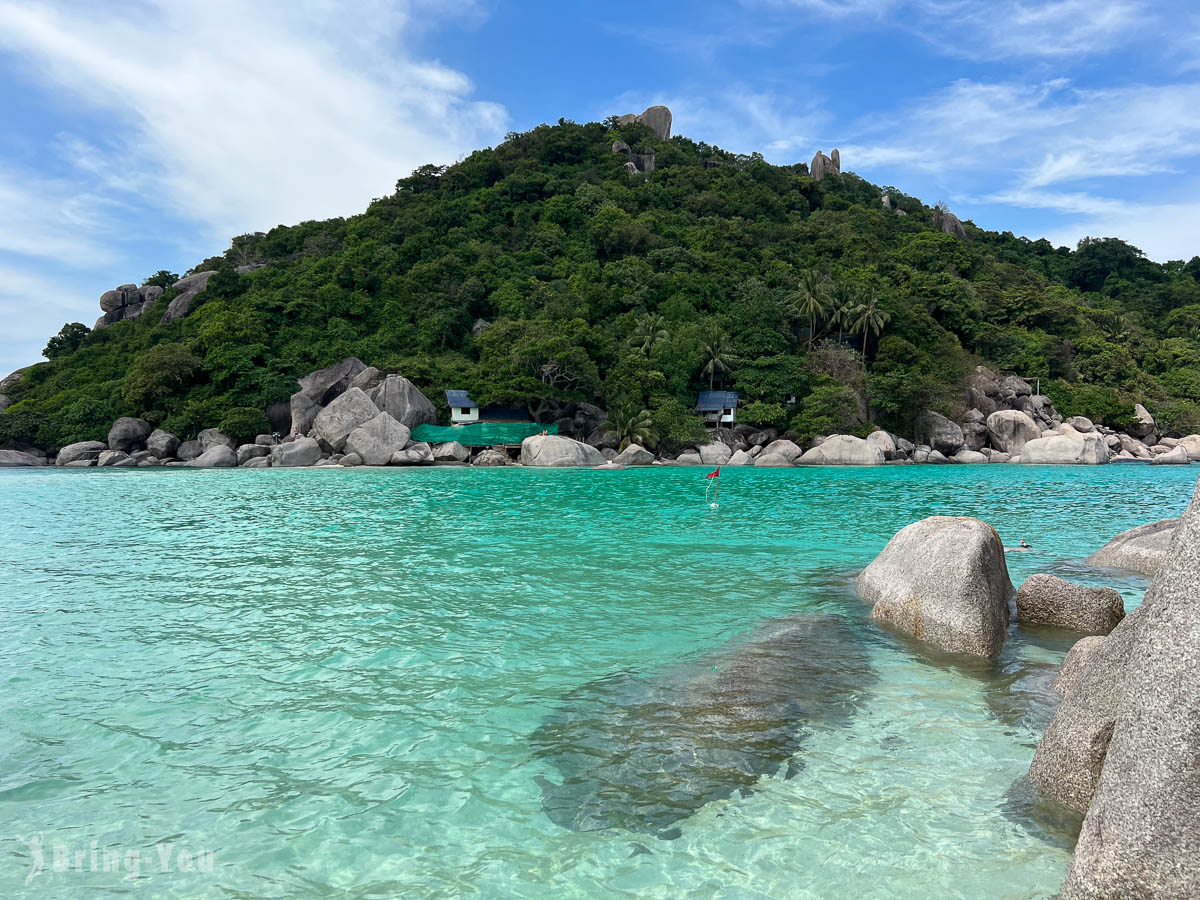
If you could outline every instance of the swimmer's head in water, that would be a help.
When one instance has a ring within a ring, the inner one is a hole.
[[[1030,545],[1023,539],[1022,538],[1019,542],[1021,547],[1030,547]]]

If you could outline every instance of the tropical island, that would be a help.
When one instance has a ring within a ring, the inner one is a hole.
[[[343,464],[348,433],[376,418],[370,464],[517,463],[517,446],[421,441],[410,429],[452,422],[446,391],[462,391],[485,409],[515,410],[553,452],[523,454],[531,464],[881,464],[887,462],[1187,463],[1200,458],[1200,260],[1158,263],[1117,238],[1087,238],[1074,250],[963,224],[952,212],[842,171],[841,154],[817,152],[810,165],[779,166],[672,134],[670,110],[654,108],[601,123],[543,125],[449,166],[422,166],[361,215],[237,236],[224,253],[199,262],[182,277],[166,270],[103,293],[95,327],[69,322],[45,347],[47,359],[0,380],[0,452],[8,465],[282,465]],[[330,403],[337,427],[311,429]],[[301,439],[302,452],[271,449]]]

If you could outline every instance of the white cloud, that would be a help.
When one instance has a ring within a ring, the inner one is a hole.
[[[885,28],[901,30],[931,43],[944,55],[975,59],[1056,58],[1086,56],[1107,52],[1124,44],[1143,30],[1156,18],[1152,5],[1136,0],[1113,0],[1101,4],[1088,0],[871,0],[742,0],[748,5],[802,13],[835,21],[850,29]]]
[[[164,208],[184,219],[202,223],[223,239],[242,231],[360,211],[369,199],[391,193],[396,178],[429,161],[448,162],[503,133],[507,117],[502,106],[470,99],[472,84],[462,73],[419,57],[406,46],[427,10],[410,3],[335,4],[323,2],[245,4],[223,0],[149,0],[117,16],[76,3],[34,4],[0,1],[0,47],[27,63],[28,76],[50,90],[69,93],[111,116],[111,146],[75,144],[77,164],[96,172],[133,172],[146,214]]]

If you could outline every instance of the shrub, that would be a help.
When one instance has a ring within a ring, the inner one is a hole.
[[[235,407],[228,411],[218,425],[219,430],[231,437],[239,444],[251,442],[258,435],[269,431],[269,423],[264,412],[258,409],[247,407]]]

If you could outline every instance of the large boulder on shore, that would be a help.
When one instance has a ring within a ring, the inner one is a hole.
[[[143,419],[130,417],[121,417],[115,421],[108,432],[107,441],[109,450],[130,451],[140,449],[145,446],[146,440],[151,433],[153,427]]]
[[[784,438],[772,441],[764,446],[760,457],[770,455],[783,457],[790,465],[801,457],[804,451],[794,442]]]
[[[405,449],[410,439],[410,429],[397,421],[386,412],[381,412],[353,430],[346,438],[345,448],[348,453],[355,453],[360,457],[364,465],[373,466],[384,466],[390,463],[395,453]]]
[[[315,439],[307,437],[299,437],[294,440],[276,445],[270,449],[271,466],[276,467],[307,467],[315,465],[321,455],[321,449],[319,444]]]
[[[470,457],[470,449],[456,440],[438,444],[433,447],[434,460],[441,462],[467,462]]]
[[[178,437],[161,429],[156,429],[150,433],[145,442],[147,450],[156,458],[161,459],[174,457],[180,444]]]
[[[187,466],[201,468],[234,467],[238,465],[237,455],[233,449],[220,443],[212,445],[197,457],[189,462]]]
[[[85,460],[95,461],[103,451],[108,449],[105,443],[98,441],[83,441],[70,444],[62,448],[57,455],[55,462],[55,466],[64,466],[70,463]]]
[[[1155,575],[1166,556],[1176,529],[1180,523],[1180,519],[1169,519],[1146,524],[1120,533],[1086,559],[1087,564],[1094,567],[1123,569],[1150,576]]]
[[[1200,434],[1192,434],[1181,438],[1177,446],[1183,447],[1192,461],[1200,461]]]
[[[1027,464],[1072,465],[1095,465],[1108,463],[1111,454],[1103,435],[1094,431],[1082,433],[1066,423],[1058,427],[1055,434],[1028,441],[1022,448],[1020,454],[1021,462]]]
[[[1147,439],[1156,433],[1157,426],[1153,417],[1141,403],[1134,403],[1134,417],[1136,421],[1128,430],[1129,434],[1140,439]]]
[[[1009,602],[1013,593],[1000,537],[991,526],[977,519],[935,516],[908,525],[894,536],[879,555],[856,579],[860,598],[874,604],[872,618],[944,650],[990,658],[998,657],[1005,638],[1009,621]]]
[[[882,465],[886,460],[885,452],[881,445],[855,436],[838,434],[829,436],[817,446],[803,453],[795,463],[799,465]]]
[[[1023,625],[1036,625],[1060,628],[1088,634],[1108,635],[1125,616],[1123,599],[1120,593],[1112,588],[1090,587],[1074,584],[1049,574],[1039,573],[1028,577],[1018,590],[1016,604],[1018,621]]]
[[[292,395],[289,401],[290,425],[289,434],[299,436],[307,435],[311,431],[313,423],[323,407],[302,391]]]
[[[350,388],[330,402],[314,419],[311,432],[315,437],[327,441],[336,451],[341,452],[350,433],[378,415],[380,411],[364,392],[358,388]]]
[[[378,409],[389,414],[398,422],[410,429],[426,424],[431,425],[436,424],[436,411],[431,401],[407,378],[397,375],[388,375],[368,395]]]
[[[240,445],[236,451],[236,456],[239,466],[243,466],[251,460],[258,458],[264,458],[269,456],[270,452],[270,448],[266,446],[255,443]]]
[[[21,451],[8,449],[0,449],[0,467],[44,466],[47,463],[45,458]]]
[[[653,453],[636,443],[632,443],[621,451],[613,461],[617,465],[628,467],[633,466],[648,466],[653,464],[655,458]]]
[[[585,443],[556,435],[536,435],[525,439],[521,446],[521,463],[528,466],[549,467],[569,467],[578,466],[589,467],[603,465],[606,461],[599,450]]]
[[[236,448],[236,443],[233,438],[215,428],[203,429],[196,437],[205,451],[215,446],[223,446],[232,450]]]
[[[1171,449],[1166,452],[1153,457],[1149,462],[1150,465],[1191,465],[1191,460],[1186,447],[1180,444]]]
[[[395,452],[390,461],[390,465],[399,466],[433,464],[435,460],[432,448],[427,442],[414,442],[404,449]]]
[[[302,394],[307,395],[316,405],[325,406],[348,389],[356,377],[368,367],[360,360],[352,356],[322,369],[314,371],[298,379]]]
[[[929,445],[933,449],[948,457],[952,456],[964,446],[965,438],[961,427],[946,417],[934,411],[927,411],[918,418],[915,429],[917,442]]]
[[[492,467],[509,465],[510,460],[504,451],[496,449],[486,449],[478,454],[472,462],[472,465],[483,467]]]
[[[1031,417],[1025,413],[1017,410],[998,410],[987,417],[986,426],[992,445],[998,450],[1014,455],[1020,454],[1026,443],[1041,437],[1041,430]]]
[[[730,447],[724,443],[719,441],[701,445],[698,449],[701,461],[706,465],[723,465],[729,462],[732,455],[732,451]]]
[[[1063,890],[1063,898],[1104,897],[1200,897],[1200,713],[1200,617],[1196,613],[1196,599],[1200,594],[1200,490],[1198,486],[1164,561],[1135,617],[1115,720],[1094,793],[1089,804]],[[1083,693],[1082,682],[1064,700],[1063,705]],[[1125,623],[1106,640],[1113,641]]]

